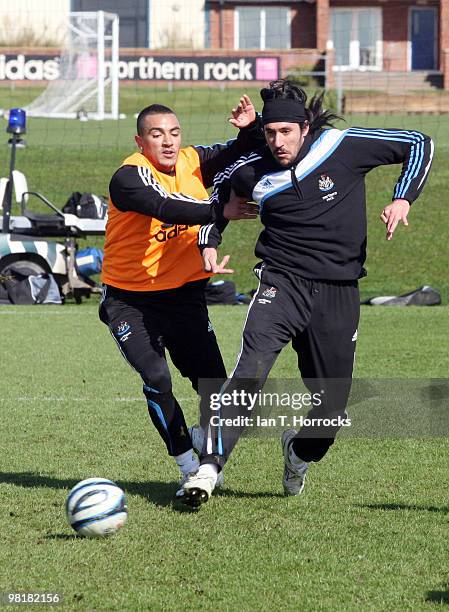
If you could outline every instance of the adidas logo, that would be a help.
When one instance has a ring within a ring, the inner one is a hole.
[[[273,187],[273,184],[271,182],[268,178],[266,178],[262,180],[260,184],[262,186],[260,187],[266,188]]]

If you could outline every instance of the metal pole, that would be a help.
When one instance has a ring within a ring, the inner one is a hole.
[[[222,14],[223,10],[224,0],[220,0],[219,5],[219,48],[222,49],[223,47],[223,16]]]
[[[10,217],[12,206],[13,178],[13,172],[15,165],[16,147],[17,139],[17,135],[13,132],[11,140],[11,150],[10,165],[9,178],[5,193],[5,198],[3,212],[3,226],[2,230],[4,234],[9,233],[10,225]]]
[[[323,62],[324,80],[323,87],[324,85],[324,90],[327,90],[328,80],[328,72],[327,74],[328,68],[328,57],[327,53],[322,54]]]
[[[337,73],[337,111],[339,115],[341,115],[343,110],[343,87],[342,72],[340,69]]]
[[[119,53],[119,17],[117,16],[113,18],[112,27],[112,38],[111,61],[111,113],[113,119],[119,119],[119,77],[118,73]]]
[[[98,80],[97,87],[98,85],[97,94],[97,105],[98,119],[104,119],[104,114],[105,102],[104,98],[105,74],[105,59],[104,38],[105,34],[104,29],[104,11],[98,11],[97,26],[97,74]]]

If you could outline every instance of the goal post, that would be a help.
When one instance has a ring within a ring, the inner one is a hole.
[[[58,77],[49,83],[44,92],[26,107],[27,115],[37,117],[64,118],[119,119],[119,76],[118,72],[119,54],[119,20],[118,15],[101,11],[94,12],[71,12],[68,16],[65,45],[61,52]]]

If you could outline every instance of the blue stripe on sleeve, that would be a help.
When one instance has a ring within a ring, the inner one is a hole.
[[[424,137],[420,132],[401,130],[389,130],[381,129],[369,130],[357,128],[350,128],[347,134],[355,137],[413,143],[411,153],[406,172],[400,183],[396,185],[394,193],[395,198],[402,198],[406,193],[411,183],[419,174],[424,158]]]

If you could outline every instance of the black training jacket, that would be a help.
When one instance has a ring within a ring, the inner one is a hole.
[[[255,255],[270,265],[288,270],[306,278],[321,280],[354,280],[363,275],[367,241],[365,175],[375,167],[390,164],[402,164],[402,171],[394,188],[393,199],[404,198],[411,204],[419,195],[426,181],[432,161],[434,147],[431,139],[418,131],[360,128],[355,127],[344,130],[326,129],[307,135],[295,164],[285,170],[278,164],[266,146],[256,152],[243,156],[223,172],[216,175],[212,199],[226,203],[232,186],[237,195],[245,196],[259,204],[261,221],[264,227],[255,248]],[[221,240],[220,227],[210,224],[201,228],[199,234],[199,248],[208,246],[217,247]]]

